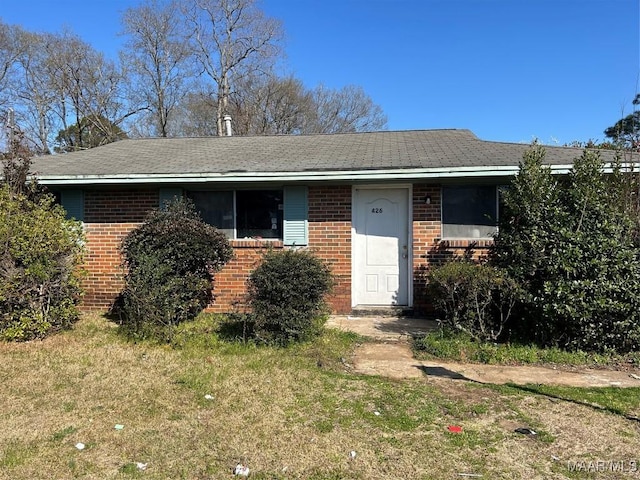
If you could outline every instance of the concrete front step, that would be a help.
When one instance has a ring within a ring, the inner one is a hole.
[[[413,309],[411,307],[401,306],[354,306],[350,315],[361,317],[412,317],[414,313]]]

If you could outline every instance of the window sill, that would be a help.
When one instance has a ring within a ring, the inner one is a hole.
[[[233,248],[275,248],[279,249],[283,248],[284,244],[283,240],[275,239],[255,239],[250,238],[246,239],[236,239],[228,240]]]
[[[437,241],[438,245],[449,247],[466,247],[474,243],[477,247],[489,247],[494,245],[494,238],[442,238]]]
[[[443,237],[438,239],[438,241],[470,241],[493,241],[493,237]]]

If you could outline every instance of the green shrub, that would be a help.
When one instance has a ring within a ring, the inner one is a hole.
[[[473,338],[482,341],[496,341],[502,333],[506,324],[510,318],[519,294],[519,287],[504,271],[487,265],[478,264],[464,260],[452,260],[432,270],[427,277],[428,292],[435,308],[444,316],[442,321],[445,327],[466,333]]]
[[[326,321],[326,310],[325,297],[332,288],[333,281],[329,266],[307,250],[286,250],[282,251],[268,251],[262,262],[251,274],[248,283],[248,296],[254,322],[254,333],[259,340],[269,343],[281,344],[308,339],[318,334]]]
[[[5,183],[0,190],[0,338],[8,340],[26,340],[44,337],[51,332],[70,327],[78,318],[77,304],[81,293],[80,283],[83,240],[81,223],[65,219],[65,211],[55,203],[51,195],[37,194],[32,190],[30,195],[14,192]]]
[[[637,350],[640,343],[640,253],[637,234],[638,221],[626,205],[635,198],[636,191],[629,189],[624,172],[617,168],[613,175],[604,174],[604,165],[597,153],[586,151],[576,160],[566,180],[559,182],[553,179],[548,168],[543,165],[544,150],[537,146],[526,154],[517,176],[504,196],[504,206],[491,263],[508,271],[524,290],[521,306],[520,336],[525,341],[534,341],[540,345],[592,351],[617,351],[621,353]]]
[[[166,209],[153,211],[141,226],[131,231],[124,239],[121,246],[124,264],[128,269],[125,279],[125,288],[121,294],[115,309],[120,315],[122,325],[125,330],[136,337],[169,340],[176,325],[196,317],[212,300],[213,274],[231,259],[233,252],[225,235],[200,219],[192,204],[181,199],[166,205]]]

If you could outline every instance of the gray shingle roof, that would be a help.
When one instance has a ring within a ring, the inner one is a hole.
[[[233,174],[266,174],[280,172],[293,173],[316,172],[360,172],[376,170],[463,168],[516,167],[529,146],[525,144],[492,142],[478,139],[470,130],[444,130],[398,131],[325,135],[273,136],[129,139],[84,151],[36,158],[31,169],[42,179],[55,178],[150,176]],[[580,149],[561,147],[547,147],[547,163],[554,165],[569,165],[581,153]]]

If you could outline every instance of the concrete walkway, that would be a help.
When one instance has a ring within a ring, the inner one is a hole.
[[[546,384],[588,387],[616,386],[623,387],[640,387],[640,369],[635,368],[624,371],[604,369],[546,367],[540,366],[508,366],[416,360],[413,356],[409,341],[414,335],[424,334],[437,328],[437,323],[421,319],[386,317],[366,317],[332,316],[329,320],[327,326],[357,333],[371,338],[376,341],[364,343],[358,347],[352,360],[355,372],[364,374],[377,375],[400,379],[409,378],[424,378],[497,384],[512,383],[521,385],[530,384]]]

